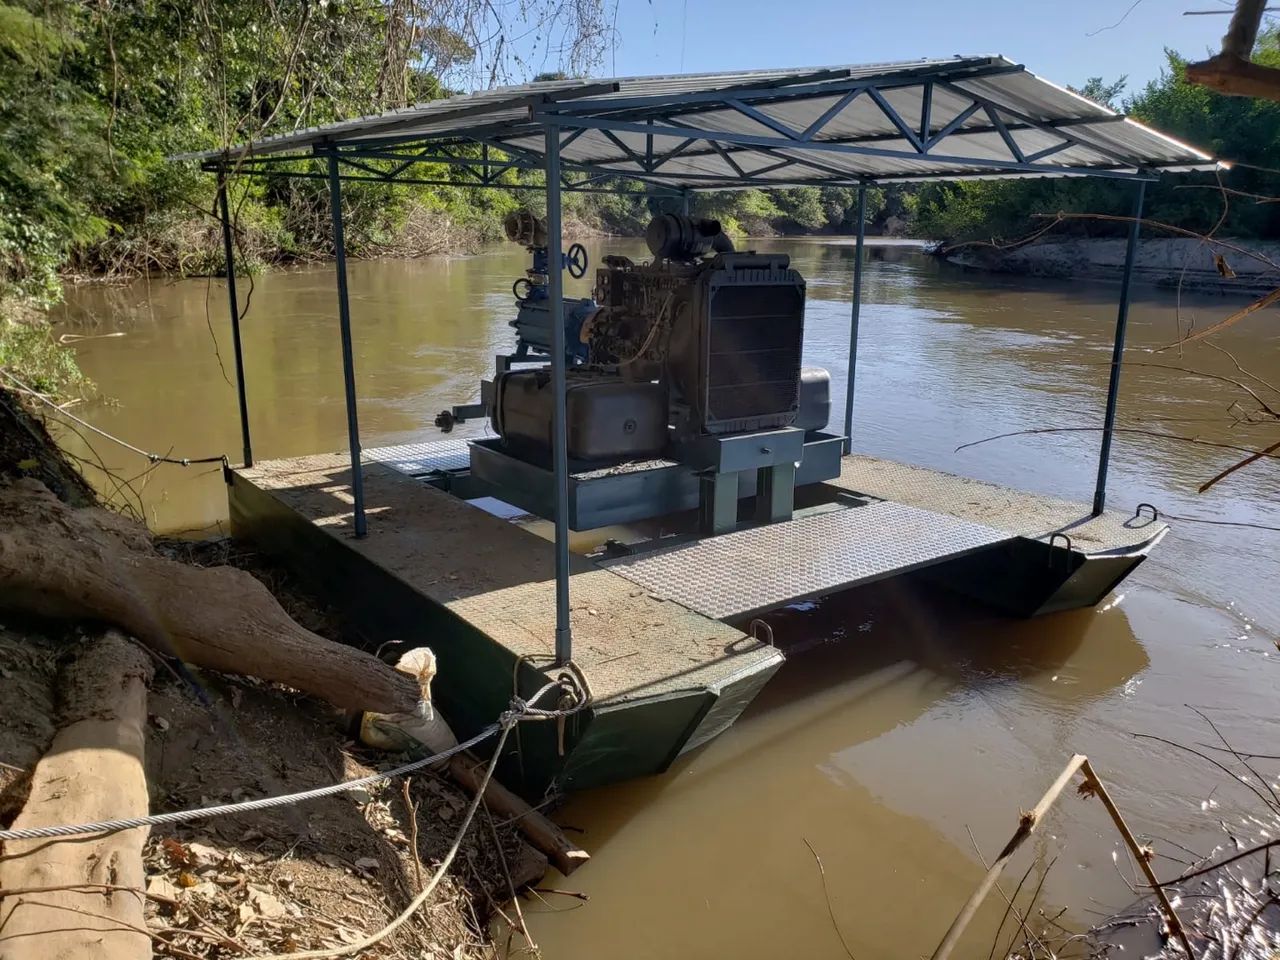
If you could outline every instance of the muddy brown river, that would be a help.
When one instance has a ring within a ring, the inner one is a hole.
[[[974,843],[990,858],[1073,753],[1087,753],[1136,831],[1154,839],[1162,874],[1221,843],[1261,806],[1245,785],[1181,750],[1134,734],[1153,734],[1213,754],[1214,734],[1189,706],[1201,708],[1241,750],[1277,754],[1280,611],[1280,533],[1259,527],[1280,527],[1280,463],[1261,461],[1199,496],[1195,488],[1236,456],[1214,447],[1127,433],[1116,438],[1108,505],[1128,511],[1144,500],[1182,521],[1104,608],[1016,622],[910,584],[876,586],[773,617],[777,639],[794,654],[736,727],[662,776],[575,796],[556,816],[581,832],[595,860],[571,878],[545,884],[589,896],[589,901],[550,892],[523,907],[546,958],[845,957],[834,921],[858,960],[928,955],[983,872]],[[1084,501],[1091,496],[1099,434],[1085,431],[1031,434],[955,449],[995,433],[1100,424],[1117,289],[964,273],[904,247],[872,247],[865,285],[854,443],[857,450]],[[102,399],[75,408],[83,417],[145,449],[182,456],[240,455],[224,291],[217,281],[159,281],[72,290],[57,332],[85,337],[75,346]],[[351,264],[351,285],[362,433],[367,446],[433,438],[436,411],[469,398],[509,339],[510,283],[523,269],[523,253],[506,246],[473,257]],[[331,266],[257,276],[244,333],[255,455],[269,459],[343,448],[346,432]],[[1217,339],[1249,373],[1209,347],[1149,353],[1177,336],[1173,294],[1137,290],[1119,415],[1122,426],[1247,447],[1275,442],[1275,429],[1231,422],[1252,401],[1234,385],[1152,365],[1181,365],[1242,380],[1273,401],[1280,398],[1249,375],[1280,384],[1280,316],[1261,310]],[[1010,894],[1030,865],[1023,898],[1043,879],[1038,906],[1076,930],[1132,902],[1133,869],[1099,803],[1066,794],[1005,875]],[[844,243],[779,241],[808,280],[807,361],[830,367],[842,397],[853,249]],[[95,439],[98,456],[133,483],[155,529],[217,528],[227,511],[218,471],[159,467]],[[959,955],[986,957],[1005,904],[994,894]],[[1180,309],[1202,329],[1240,301],[1183,296]],[[627,241],[609,249],[636,255]]]

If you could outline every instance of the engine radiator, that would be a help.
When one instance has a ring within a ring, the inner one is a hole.
[[[760,430],[792,425],[798,414],[806,281],[790,267],[786,255],[724,254],[698,278],[697,290],[690,306],[692,334],[682,357],[675,365],[684,399],[691,405],[700,431],[713,434]]]

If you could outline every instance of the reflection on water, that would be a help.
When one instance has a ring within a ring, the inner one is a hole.
[[[1120,614],[1069,613],[1038,634],[904,582],[858,590],[804,613],[787,611],[771,618],[779,646],[808,645],[808,651],[790,659],[736,727],[662,776],[573,800],[561,816],[566,824],[588,823],[596,862],[563,884],[591,895],[588,907],[565,914],[565,903],[535,904],[534,934],[549,956],[584,956],[616,934],[618,916],[659,918],[607,952],[614,957],[780,956],[837,956],[840,948],[827,919],[821,881],[805,840],[821,855],[846,937],[857,957],[926,956],[981,873],[966,830],[994,845],[1016,825],[1017,803],[1029,803],[1078,743],[1077,737],[1051,737],[1044,745],[1025,742],[1024,723],[1059,724],[1090,701],[1122,688],[1148,666],[1147,656]],[[971,947],[985,950],[1000,910],[975,924]],[[1060,818],[1054,829],[1095,831],[1092,822],[1065,828]],[[1076,890],[1095,894],[1096,877]]]
[[[1280,533],[1175,522],[1173,533],[1128,583],[1118,605],[1022,622],[1007,621],[907,581],[877,586],[771,617],[777,641],[793,655],[737,726],[660,777],[576,796],[560,819],[581,828],[595,862],[558,886],[590,894],[589,903],[553,895],[529,906],[534,933],[547,957],[841,956],[808,840],[823,859],[834,913],[859,958],[928,954],[982,871],[969,836],[992,853],[1073,752],[1088,753],[1136,828],[1195,845],[1218,829],[1199,811],[1202,797],[1232,800],[1220,777],[1131,735],[1150,731],[1189,744],[1205,735],[1188,702],[1208,709],[1227,734],[1249,745],[1275,739],[1276,637],[1280,632]],[[1039,433],[956,450],[963,443],[1010,431],[1095,426],[1101,420],[1116,289],[964,273],[905,249],[873,248],[865,280],[854,436],[859,450],[1084,500],[1092,493],[1096,433]],[[476,382],[508,344],[509,282],[523,270],[523,253],[503,247],[476,257],[351,265],[361,431],[368,445],[430,438],[435,411],[474,396]],[[74,290],[64,316],[68,331],[127,335],[79,343],[82,364],[106,397],[83,411],[90,420],[148,449],[194,455],[239,450],[234,393],[222,376],[212,334],[229,365],[222,285],[185,282]],[[254,441],[259,458],[341,449],[345,428],[330,268],[258,276],[244,333]],[[1205,348],[1151,356],[1176,333],[1171,295],[1137,291],[1120,413],[1124,425],[1249,446],[1267,434],[1226,424],[1233,387],[1144,364],[1163,363],[1234,374],[1230,359]],[[1110,503],[1121,510],[1149,500],[1171,514],[1280,526],[1280,473],[1261,463],[1199,497],[1195,485],[1232,461],[1230,452],[1124,433],[1114,451]],[[1042,894],[1077,924],[1132,898],[1113,864],[1114,835],[1098,804],[1064,796],[1025,855],[1057,857]],[[845,244],[775,241],[809,280],[806,361],[832,368],[835,397],[843,398],[853,249]],[[163,528],[209,526],[226,515],[221,480],[165,468],[150,474],[141,493],[152,523]],[[1220,341],[1255,375],[1280,382],[1275,313],[1263,310],[1228,331]],[[1204,326],[1232,308],[1229,300],[1184,298],[1182,312]],[[985,956],[999,911],[975,924],[972,952]],[[107,463],[133,473],[144,467],[103,445]],[[635,255],[639,245],[623,241],[608,248]]]

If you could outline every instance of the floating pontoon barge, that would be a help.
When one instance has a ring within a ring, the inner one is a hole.
[[[1106,491],[1133,263],[1145,184],[1166,172],[1213,169],[1209,156],[1054,85],[1001,57],[959,57],[899,64],[632,79],[550,81],[456,97],[189,157],[217,174],[228,266],[235,261],[226,190],[233,175],[326,179],[331,197],[349,446],[342,454],[253,462],[234,269],[227,269],[245,464],[227,472],[233,530],[294,566],[345,608],[371,639],[429,642],[440,660],[439,706],[461,736],[488,724],[510,699],[572,664],[589,684],[593,705],[564,728],[526,730],[510,761],[525,792],[589,786],[654,772],[729,727],[784,659],[751,621],[772,609],[916,571],[1020,616],[1095,604],[1135,567],[1167,531],[1152,507],[1106,511]],[[514,459],[494,441],[440,440],[361,451],[340,199],[344,181],[530,189],[507,181],[520,170],[545,171],[549,263],[563,264],[560,203],[562,191],[645,192],[685,203],[696,190],[841,185],[859,190],[859,221],[843,433],[793,431],[794,457],[740,435],[718,444],[711,470],[666,459],[582,470],[568,460],[564,406],[566,368],[561,269],[550,269],[551,371],[556,400],[550,462],[541,467]],[[1092,504],[1063,501],[852,453],[866,187],[894,182],[1016,176],[1094,176],[1131,182],[1135,197]],[[683,535],[645,538],[591,556],[570,552],[570,530],[643,522],[662,512]],[[554,522],[553,536],[469,502],[491,497]]]

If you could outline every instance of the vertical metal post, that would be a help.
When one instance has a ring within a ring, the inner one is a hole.
[[[566,419],[566,336],[563,305],[563,255],[561,203],[560,133],[558,125],[548,123],[545,128],[545,152],[547,196],[548,292],[552,333],[553,442],[552,446],[555,493],[555,538],[556,610],[555,655],[557,665],[564,665],[572,659],[572,644],[569,593],[567,424]]]
[[[1107,476],[1115,422],[1120,378],[1126,335],[1132,276],[1140,230],[1140,221],[1142,216],[1146,185],[1145,180],[1138,183],[1127,242],[1110,371],[1106,406],[1092,514],[1099,517],[1105,508]]]
[[[334,249],[345,398],[352,477],[351,486],[354,503],[354,527],[356,537],[364,537],[367,533],[361,465],[361,452],[358,427],[357,402],[350,317],[339,166],[337,155],[331,151],[328,155],[328,178],[331,203],[331,215]]]
[[[253,465],[240,325],[240,314],[236,282],[235,258],[225,173],[220,173],[217,188],[219,209],[222,229],[228,294],[229,298],[237,392],[242,440],[243,463],[246,468]]]
[[[844,432],[845,436],[844,451],[847,455],[852,452],[852,428],[861,299],[865,238],[866,200],[866,185],[858,185],[857,225],[849,352],[848,356]]]
[[[690,191],[686,188],[681,191],[682,213],[685,217],[689,216],[690,210]]]

